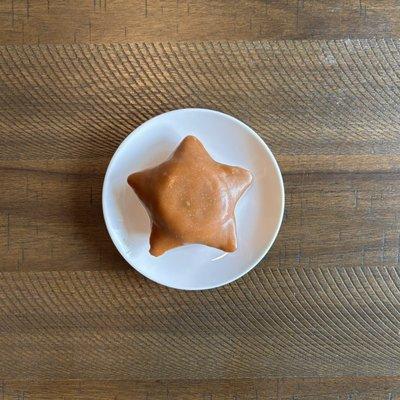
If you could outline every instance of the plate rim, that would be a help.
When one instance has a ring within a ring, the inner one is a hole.
[[[132,130],[121,142],[113,154],[107,166],[103,181],[102,190],[102,209],[103,217],[106,227],[109,236],[120,254],[129,265],[133,269],[150,280],[163,286],[179,290],[194,291],[215,289],[231,283],[239,279],[256,267],[269,251],[276,240],[282,225],[285,207],[285,193],[283,177],[278,163],[274,155],[268,146],[258,134],[249,126],[240,120],[228,114],[216,110],[204,108],[182,108],[168,111],[152,117]],[[136,133],[136,135],[140,134],[140,130],[147,125],[151,124],[154,120],[162,117],[168,114],[175,113],[186,112],[188,111],[214,113],[229,119],[240,125],[254,137],[263,148],[269,156],[271,160],[278,177],[280,196],[280,210],[279,221],[275,228],[271,240],[254,262],[253,262],[242,272],[236,275],[231,279],[226,280],[216,285],[205,286],[201,287],[184,288],[162,282],[149,276],[144,272],[138,270],[127,258],[121,248],[118,241],[114,239],[113,231],[110,227],[110,222],[105,211],[105,205],[106,187],[109,180],[108,176],[111,172],[111,167],[117,158],[120,152],[125,147],[130,136]]]

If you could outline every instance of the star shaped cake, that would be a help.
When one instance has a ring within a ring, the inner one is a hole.
[[[252,176],[250,172],[243,168],[218,163],[212,158],[198,139],[193,136],[187,136],[179,145],[169,159],[156,167],[131,174],[127,179],[128,183],[137,195],[149,214],[152,225],[150,239],[150,253],[154,256],[159,256],[171,249],[186,244],[195,243],[214,247],[227,252],[234,252],[237,247],[237,240],[235,218],[235,209],[237,202],[252,182]]]

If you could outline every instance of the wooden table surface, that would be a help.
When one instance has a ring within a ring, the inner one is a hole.
[[[333,1],[155,0],[5,0],[0,3],[0,399],[324,399],[400,399],[400,39],[400,4],[396,1],[337,0]],[[273,248],[259,266],[239,281],[213,291],[185,292],[163,288],[143,278],[123,261],[106,233],[101,210],[101,188],[106,165],[121,140],[140,123],[162,112],[183,107],[213,108],[231,114],[253,127],[276,154],[284,176],[287,200],[283,228]]]

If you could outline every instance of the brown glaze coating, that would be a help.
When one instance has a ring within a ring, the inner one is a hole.
[[[128,178],[128,182],[148,211],[152,222],[152,229],[150,237],[150,253],[155,256],[162,255],[165,251],[184,244],[197,243],[217,248],[227,252],[234,252],[237,247],[236,227],[234,214],[236,203],[252,182],[252,175],[247,169],[221,164],[213,160],[199,140],[193,136],[187,136],[180,144],[169,159],[156,167],[132,174]]]

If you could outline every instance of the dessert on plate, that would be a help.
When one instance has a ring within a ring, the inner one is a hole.
[[[131,174],[127,179],[128,183],[137,195],[149,214],[152,225],[150,237],[150,253],[155,256],[159,256],[169,250],[182,245],[195,243],[214,247],[226,252],[234,252],[237,247],[237,239],[235,217],[235,209],[237,202],[252,182],[252,174],[244,168],[222,164],[217,162],[212,158],[199,140],[193,136],[187,136],[179,145],[168,160],[155,167]]]

